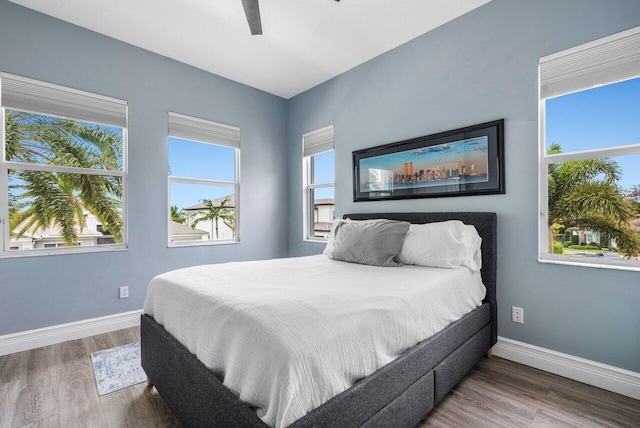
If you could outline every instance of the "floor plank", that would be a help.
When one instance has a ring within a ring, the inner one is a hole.
[[[82,339],[86,349],[89,354],[99,351],[107,349],[112,348],[116,346],[111,339],[108,333],[104,333],[97,335],[93,336]]]
[[[64,427],[107,427],[106,421],[97,394],[97,389],[90,356],[82,339],[67,342],[57,345],[59,364],[58,373],[58,388],[60,425]]]
[[[58,415],[54,415],[47,418],[43,419],[37,421],[21,427],[19,428],[56,428],[61,427],[59,420]]]
[[[26,378],[17,401],[14,417],[13,426],[19,427],[45,419],[49,418],[58,414],[58,397],[56,388],[57,380],[57,376],[55,368],[55,346],[50,346],[39,348],[28,351],[27,362]]]
[[[17,405],[18,399],[24,383],[26,380],[26,370],[28,358],[28,351],[26,351],[0,357],[0,410],[0,428],[12,428]]]
[[[109,427],[111,428],[128,427],[138,427],[143,428],[147,427],[151,428],[156,426],[151,414],[153,410],[143,392],[138,391],[134,387],[130,387],[101,397],[100,402]]]
[[[145,383],[134,386],[138,390],[142,387],[142,392],[147,399],[153,416],[154,426],[159,427],[166,427],[173,428],[180,427],[180,424],[176,418],[175,414],[173,412],[162,398],[154,387],[148,387]]]
[[[98,398],[90,356],[94,352],[137,341],[141,338],[138,327],[98,335],[51,346],[0,357],[0,428],[135,427],[181,427],[175,415],[155,389],[143,383]],[[640,401],[613,393],[496,357],[483,359],[435,408],[417,427],[457,427],[581,427],[640,427]]]
[[[132,329],[124,329],[108,333],[109,336],[114,346],[120,346],[131,343],[136,342],[139,340],[135,333]]]

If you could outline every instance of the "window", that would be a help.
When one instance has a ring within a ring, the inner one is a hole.
[[[240,128],[174,113],[169,113],[169,136],[168,140],[169,156],[169,211],[168,240],[170,246],[194,245],[227,242],[238,242],[239,184]]]
[[[329,126],[303,135],[303,166],[304,188],[304,239],[321,241],[327,240],[333,223],[335,213],[334,182],[334,162],[333,139],[334,131],[333,126]]]
[[[119,100],[8,74],[0,73],[1,112],[3,117],[0,146],[0,245],[0,254],[6,256],[74,252],[126,248],[127,102]],[[98,223],[105,228],[98,229]]]
[[[640,270],[640,103],[640,28],[640,27],[542,58],[540,64],[540,190],[539,261]]]

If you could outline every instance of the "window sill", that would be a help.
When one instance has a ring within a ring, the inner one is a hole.
[[[328,239],[320,239],[304,238],[303,241],[304,242],[316,243],[325,244],[328,242]]]
[[[14,258],[32,257],[49,256],[56,256],[76,254],[86,254],[108,252],[126,251],[128,248],[127,244],[118,244],[110,246],[94,246],[81,248],[63,248],[53,249],[31,250],[23,250],[0,252],[0,258],[7,258],[5,259]]]
[[[238,244],[242,243],[238,240],[220,240],[218,241],[195,241],[175,242],[171,242],[167,244],[167,248],[183,248],[196,247],[210,246],[231,245]]]
[[[555,264],[602,269],[624,270],[629,271],[640,271],[640,260],[614,259],[609,259],[594,257],[583,257],[577,256],[573,257],[559,256],[554,256],[546,254],[540,254],[538,258],[538,263]]]

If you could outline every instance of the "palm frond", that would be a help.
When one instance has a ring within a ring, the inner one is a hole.
[[[70,174],[28,171],[10,171],[10,177],[19,180],[9,187],[10,211],[10,224],[13,235],[19,237],[28,231],[32,232],[50,227],[55,224],[59,226],[65,243],[71,244],[77,241],[77,228],[85,227],[85,211],[93,213],[113,235],[115,240],[122,241],[122,217],[121,213],[122,177],[99,176],[88,174]],[[123,145],[121,133],[112,128],[64,119],[29,113],[7,110],[5,121],[7,158],[15,161],[94,169],[121,170],[123,157]]]

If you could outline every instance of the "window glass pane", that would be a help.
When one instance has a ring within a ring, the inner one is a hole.
[[[5,115],[6,157],[7,161],[74,167],[119,171],[123,171],[123,130],[119,128],[25,112],[11,110],[7,109]]]
[[[236,223],[235,219],[236,197],[234,187],[170,182],[171,197],[170,206],[170,242],[190,241],[227,240],[236,239]]]
[[[602,257],[617,258],[630,254],[628,249],[640,249],[640,170],[640,155],[630,155],[610,158],[596,159],[550,164],[548,170],[548,219],[549,253],[582,258]]]
[[[177,177],[184,177],[234,182],[236,177],[235,168],[235,149],[228,147],[169,137],[169,175]]]
[[[334,151],[330,151],[328,152],[321,153],[313,156],[313,183],[330,183],[334,182]]]
[[[14,251],[50,248],[61,248],[67,246],[79,246],[86,247],[123,242],[122,195],[122,182],[120,177],[21,170],[10,170],[8,175],[9,225],[10,241],[8,247]]]
[[[327,239],[333,223],[335,215],[334,187],[324,187],[322,188],[312,189],[311,194],[313,202],[313,222],[314,226],[313,235],[314,237]]]
[[[640,109],[638,105],[640,98],[640,77],[630,80],[591,89],[546,100],[546,139],[547,149],[553,144],[559,145],[563,153],[600,148],[605,148],[640,143]]]

